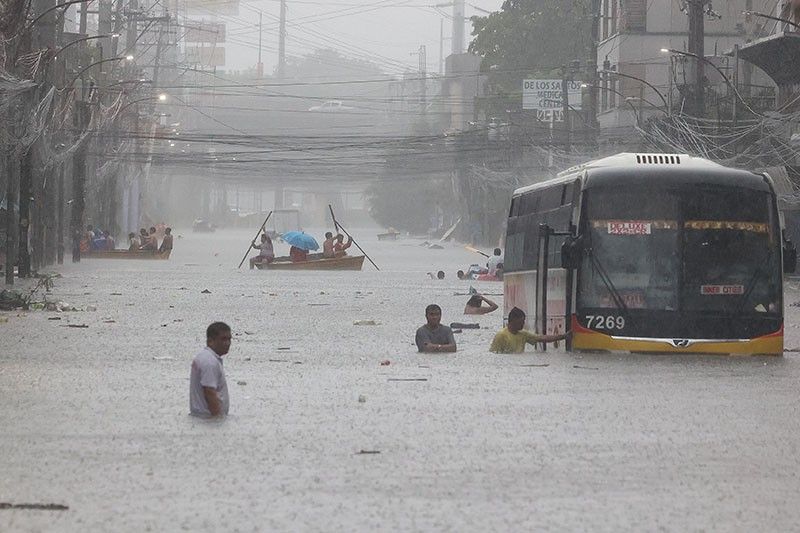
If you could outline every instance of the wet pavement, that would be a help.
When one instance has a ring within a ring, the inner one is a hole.
[[[572,355],[559,350],[503,356],[487,353],[492,336],[501,326],[501,313],[478,317],[461,315],[470,283],[457,280],[454,272],[481,258],[454,245],[430,251],[412,239],[377,243],[374,230],[356,234],[383,271],[364,265],[364,272],[277,272],[236,270],[250,232],[183,233],[169,262],[90,260],[65,266],[49,298],[98,311],[1,313],[9,322],[0,324],[0,503],[59,503],[69,510],[0,509],[0,531],[205,531],[542,530],[795,531],[800,529],[799,428],[800,357],[791,352],[780,358]],[[232,325],[235,339],[225,364],[231,399],[231,415],[221,423],[188,417],[189,362],[204,342],[204,327],[216,319]],[[424,305],[435,302],[444,307],[443,321],[480,322],[483,328],[457,334],[458,353],[419,355],[413,344],[414,329],[424,322]],[[787,306],[787,348],[800,347],[800,310]],[[500,294],[501,284],[471,282],[481,291]],[[424,273],[441,269],[448,274],[444,281],[430,280]],[[789,289],[786,303],[800,300],[800,291]],[[375,320],[375,326],[353,325],[358,320]]]

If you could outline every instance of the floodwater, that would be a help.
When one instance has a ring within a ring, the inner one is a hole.
[[[788,531],[800,529],[800,431],[798,427],[800,357],[754,358],[574,355],[557,350],[504,356],[487,353],[492,336],[501,326],[501,313],[478,317],[461,315],[470,283],[486,293],[502,293],[501,284],[458,281],[454,272],[481,258],[450,243],[442,251],[422,248],[418,239],[378,242],[372,231],[355,234],[382,269],[379,273],[366,263],[363,272],[265,272],[236,269],[251,232],[183,233],[169,262],[89,261],[66,265],[49,298],[98,311],[3,313],[0,328],[0,503],[62,503],[68,511],[0,509],[0,531],[410,531],[635,530]],[[188,417],[189,363],[204,341],[204,328],[215,319],[231,324],[235,338],[225,364],[231,399],[231,416],[220,422]],[[418,355],[413,343],[414,330],[424,322],[424,305],[435,302],[444,307],[443,321],[481,322],[482,329],[461,332],[457,354]],[[788,349],[800,345],[800,312],[788,306]],[[441,269],[447,272],[445,281],[431,280],[424,273]],[[800,299],[800,292],[789,290],[787,304]],[[375,326],[353,325],[358,320],[375,320]]]

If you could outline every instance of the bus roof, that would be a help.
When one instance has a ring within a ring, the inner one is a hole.
[[[622,153],[587,162],[570,168],[558,174],[556,178],[517,189],[512,196],[518,196],[529,192],[572,181],[584,172],[588,171],[587,187],[600,184],[612,184],[618,179],[626,182],[632,177],[651,179],[655,178],[662,182],[669,181],[672,177],[675,183],[689,183],[700,181],[722,185],[731,185],[765,191],[770,191],[770,185],[764,176],[743,170],[729,168],[709,160],[684,154]]]

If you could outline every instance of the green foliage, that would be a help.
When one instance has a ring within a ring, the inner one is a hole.
[[[383,226],[417,234],[426,233],[431,226],[431,217],[437,210],[437,206],[442,207],[450,205],[453,201],[450,183],[440,180],[421,180],[417,183],[410,184],[406,179],[395,182],[383,182],[370,185],[365,192],[369,206],[370,214],[374,220]]]
[[[522,79],[535,77],[548,78],[561,78],[562,72],[561,67],[577,59],[585,64],[591,49],[591,0],[505,0],[500,11],[483,17],[472,17],[474,38],[468,50],[482,57],[482,70],[489,75],[487,93],[493,96],[491,107],[499,114],[505,109],[521,106]]]

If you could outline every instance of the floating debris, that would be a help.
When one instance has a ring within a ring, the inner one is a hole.
[[[428,381],[428,379],[426,378],[388,378],[388,381],[393,382],[414,382],[418,381],[421,382]]]
[[[521,364],[520,367],[537,367],[542,368],[551,366],[548,364]]]
[[[366,401],[366,396],[363,395],[363,394],[358,396],[358,402],[361,403],[365,403]]]
[[[211,294],[211,291],[207,289],[203,289],[205,290],[201,291],[201,294]]]
[[[356,326],[376,326],[380,324],[381,323],[374,321],[376,320],[358,320],[354,322],[355,327]]]
[[[45,510],[60,511],[69,510],[68,506],[60,504],[48,503],[29,503],[13,504],[5,502],[0,502],[0,510],[13,509]]]
[[[573,365],[573,368],[578,369],[598,370],[599,370],[599,368],[593,367],[588,367],[577,365]]]
[[[363,449],[356,453],[356,455],[370,455],[379,454],[382,452],[378,450],[363,450]]]
[[[384,360],[379,364],[382,366],[388,366],[392,363],[388,360]]]
[[[66,324],[68,325],[63,325],[60,327],[77,328],[89,328],[89,326],[85,324]]]

